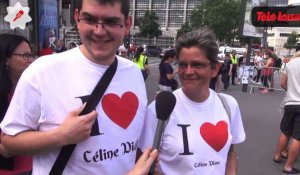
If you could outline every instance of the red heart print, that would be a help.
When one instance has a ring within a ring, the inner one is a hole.
[[[105,113],[114,123],[125,129],[130,125],[134,118],[136,114],[138,107],[139,102],[137,97],[134,93],[130,92],[125,92],[121,97],[121,98],[115,94],[111,93],[104,96],[102,100],[102,106]]]
[[[228,127],[226,122],[224,121],[219,121],[216,125],[206,122],[200,127],[200,134],[202,137],[207,143],[209,145],[216,151],[219,152],[225,145],[228,139]]]

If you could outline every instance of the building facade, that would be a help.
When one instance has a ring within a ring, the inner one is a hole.
[[[300,27],[275,27],[273,28],[269,28],[268,30],[268,34],[267,38],[268,46],[273,47],[277,55],[281,56],[285,56],[293,53],[293,50],[291,53],[289,49],[284,48],[284,42],[285,44],[290,33],[292,33],[294,30],[298,35],[299,38],[300,36]],[[290,5],[299,5],[299,0],[268,0],[268,6],[277,6],[282,7]]]
[[[139,21],[145,14],[146,10],[150,10],[154,12],[159,18],[158,22],[161,28],[163,36],[176,37],[177,31],[181,26],[183,24],[188,21],[192,11],[195,7],[201,4],[201,0],[131,0],[131,14],[133,21],[132,34],[138,33],[138,27]]]
[[[291,51],[285,48],[284,49],[284,45],[287,41],[288,36],[293,32],[295,32],[298,34],[298,38],[300,38],[300,27],[297,28],[293,27],[277,27],[268,30],[268,45],[272,47],[274,47],[274,49],[277,55],[282,56],[286,56],[291,54],[295,51],[294,50],[290,52]]]

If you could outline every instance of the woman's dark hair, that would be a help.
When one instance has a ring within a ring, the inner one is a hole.
[[[22,42],[26,42],[30,46],[29,42],[25,37],[17,35],[9,34],[0,34],[0,85],[0,120],[1,122],[3,118],[9,105],[8,96],[12,88],[12,83],[6,63],[7,63],[7,59],[13,54],[15,50]]]
[[[218,62],[217,58],[218,52],[218,47],[215,35],[210,29],[206,28],[200,28],[200,29],[185,34],[178,38],[175,45],[177,56],[177,58],[180,53],[182,48],[198,47],[198,48],[202,50],[210,62],[213,69],[215,67]]]
[[[171,50],[167,50],[164,54],[163,58],[162,58],[160,63],[159,66],[161,66],[163,62],[164,63],[168,58],[172,58],[176,56],[176,51],[173,49],[169,49]]]
[[[121,10],[122,14],[126,17],[124,18],[127,19],[129,15],[130,7],[130,1],[128,0],[98,0],[96,1],[100,4],[111,4],[111,5],[116,3],[120,3],[121,5]],[[83,0],[78,0],[78,4],[77,2],[78,8],[77,6],[78,10],[78,14],[82,8],[82,4]]]
[[[139,46],[136,50],[134,57],[137,62],[138,62],[141,54],[143,53],[144,49],[142,46]]]

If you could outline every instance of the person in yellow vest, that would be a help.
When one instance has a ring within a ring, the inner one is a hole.
[[[235,82],[235,78],[237,75],[238,59],[238,55],[237,55],[235,50],[233,50],[232,53],[231,58],[232,66],[232,70],[230,74],[232,79],[232,85],[236,85]]]
[[[148,64],[148,58],[147,56],[143,54],[144,48],[140,46],[140,47],[137,48],[136,51],[135,55],[133,57],[133,62],[136,63],[139,68],[140,68],[143,75],[145,81],[147,78],[149,74],[150,76],[150,70]]]

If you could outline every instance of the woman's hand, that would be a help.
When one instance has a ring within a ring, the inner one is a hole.
[[[145,150],[145,151],[139,159],[135,165],[132,171],[131,171],[126,175],[147,175],[149,173],[150,169],[151,166],[156,159],[158,155],[158,153],[157,149],[156,149],[152,151],[151,152],[151,148],[149,148]]]

